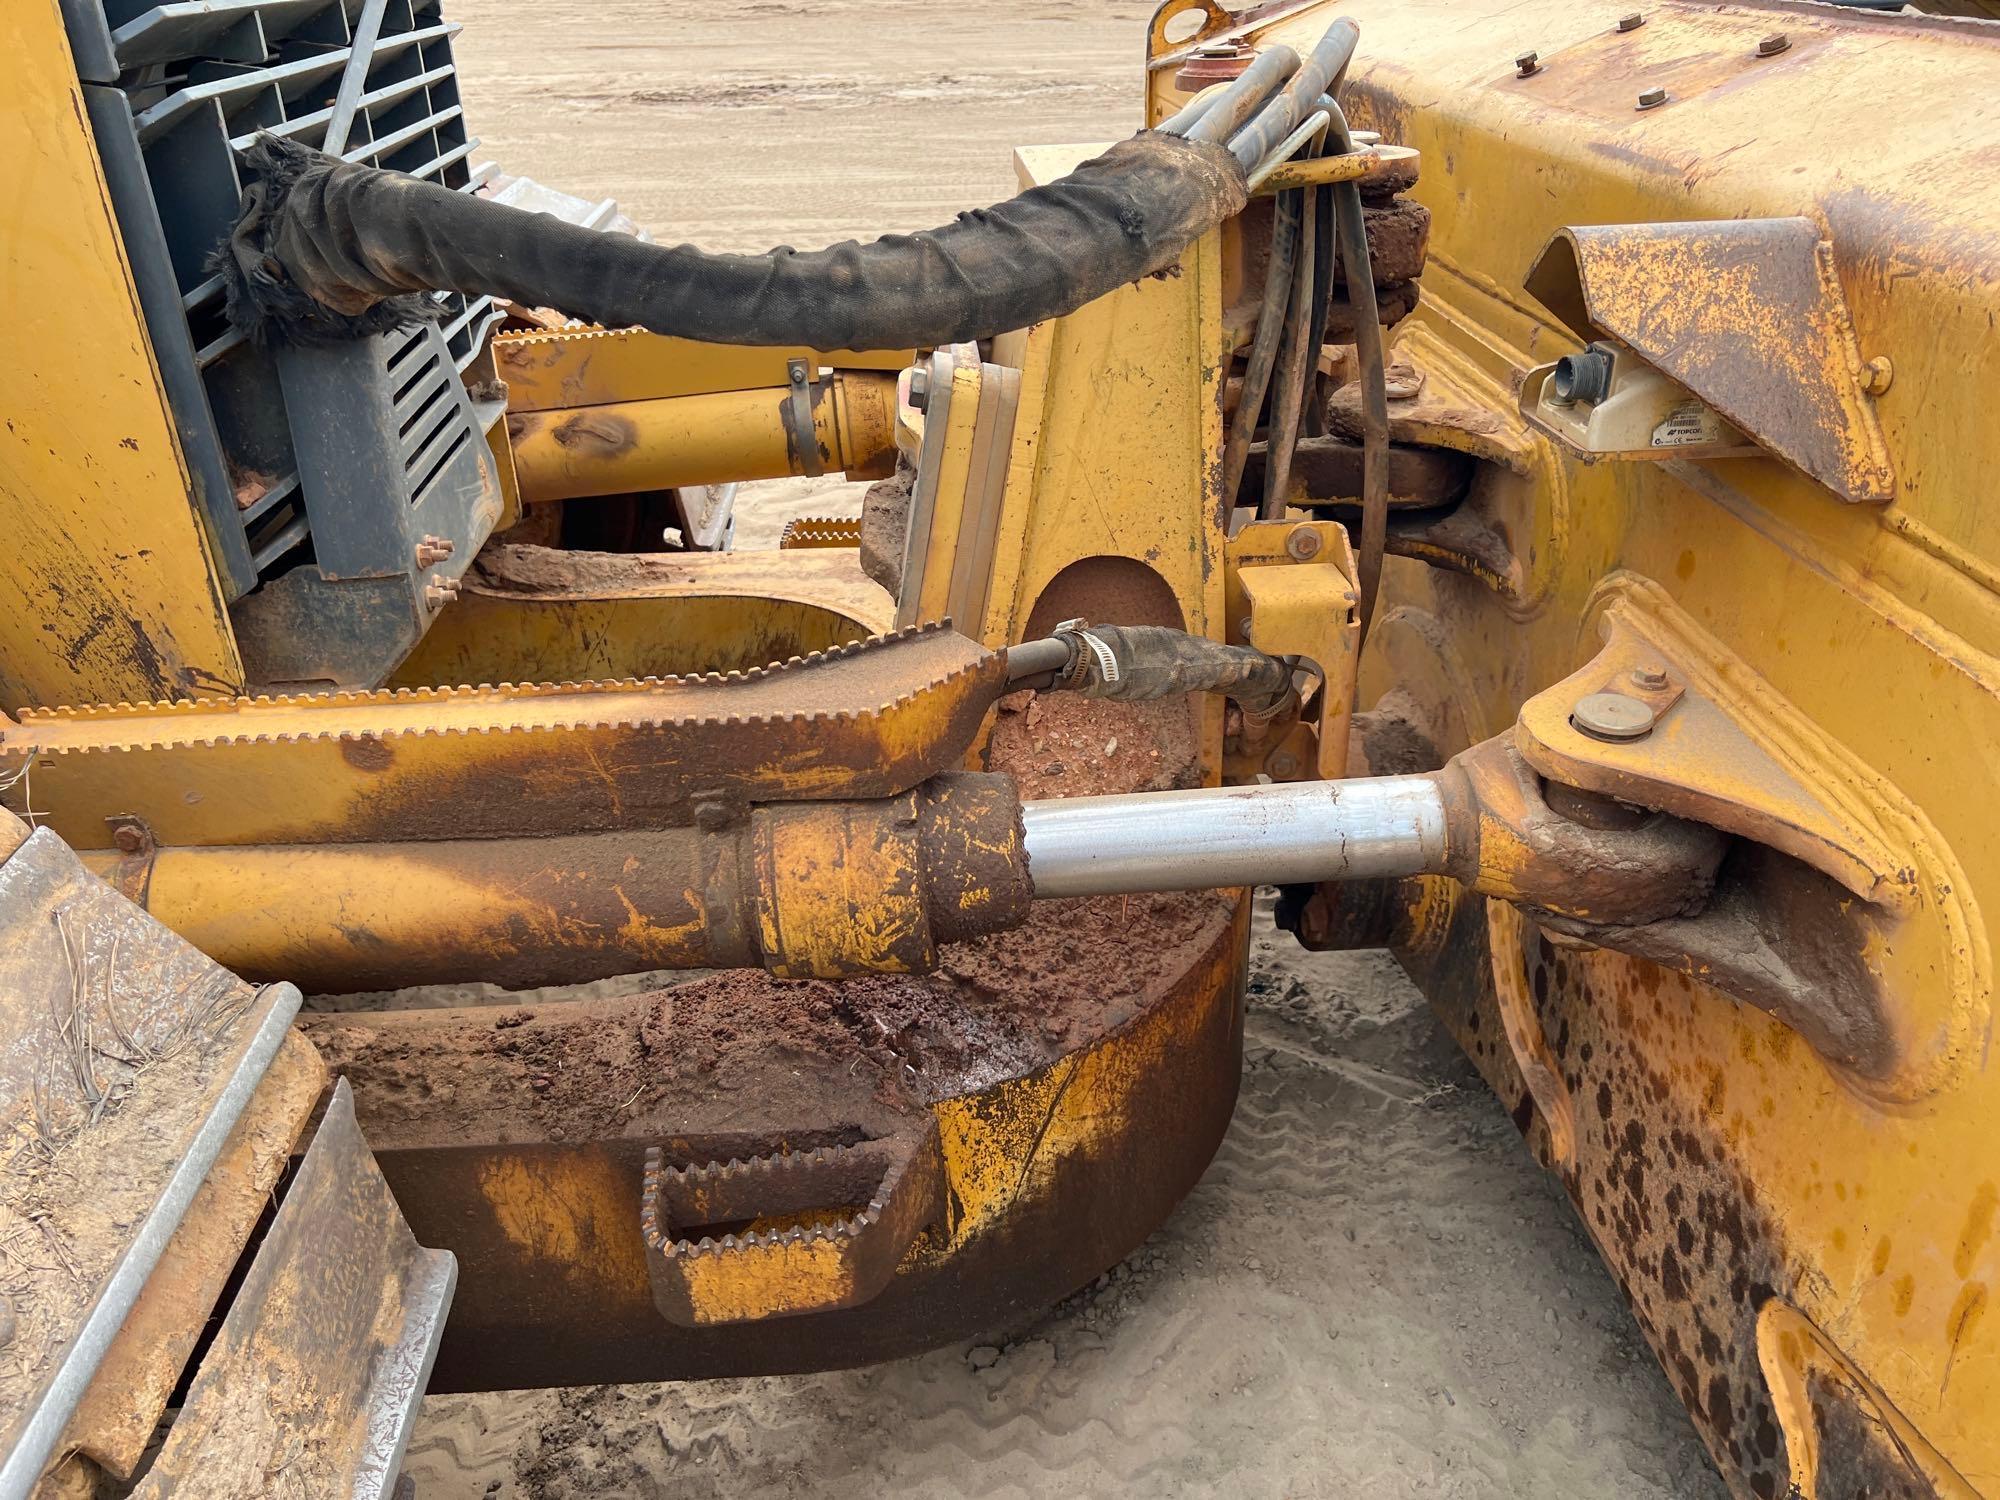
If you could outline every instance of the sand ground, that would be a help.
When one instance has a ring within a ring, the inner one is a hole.
[[[418,1500],[888,1495],[1719,1498],[1724,1490],[1567,1205],[1522,1151],[1513,1129],[1386,955],[1307,955],[1261,919],[1253,953],[1246,1070],[1237,1118],[1211,1170],[1174,1217],[1126,1262],[1034,1323],[902,1363],[825,1376],[429,1399],[409,1451]],[[453,0],[468,112],[489,153],[509,169],[582,194],[616,197],[660,238],[742,251],[921,227],[1010,191],[1010,144],[1111,138],[1133,128],[1144,5],[1115,0],[994,5],[922,0]],[[852,488],[806,481],[745,496],[738,544],[769,546],[790,513],[852,510]]]

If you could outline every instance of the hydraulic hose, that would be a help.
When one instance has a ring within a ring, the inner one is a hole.
[[[1356,347],[1362,387],[1363,459],[1362,525],[1357,555],[1360,636],[1366,641],[1380,587],[1389,509],[1389,424],[1384,347],[1363,206],[1358,185],[1348,181],[1333,187],[1336,220],[1346,269],[1346,283],[1355,314]],[[1330,113],[1330,140],[1343,155],[1356,149],[1348,123],[1339,105],[1329,98],[1320,102]]]
[[[1061,179],[934,230],[802,253],[783,246],[764,255],[717,255],[598,232],[388,171],[346,163],[277,137],[262,137],[244,156],[257,175],[215,263],[226,279],[230,320],[254,338],[273,343],[324,344],[422,321],[437,312],[427,292],[443,290],[553,307],[588,321],[714,342],[864,349],[931,347],[980,339],[1058,316],[1172,265],[1190,243],[1243,208],[1245,170],[1218,144],[1142,131]]]
[[[1342,17],[1302,63],[1289,48],[1270,47],[1196,115],[1191,105],[1170,122],[1189,134],[1143,131],[1068,175],[934,230],[802,253],[782,246],[762,256],[718,255],[594,231],[410,177],[339,160],[286,138],[262,136],[243,156],[257,178],[246,191],[231,235],[212,258],[225,283],[230,322],[261,343],[322,344],[418,323],[439,315],[433,291],[556,307],[573,318],[710,342],[864,349],[927,347],[974,341],[1059,316],[1174,264],[1189,244],[1243,208],[1247,173],[1297,128],[1353,56],[1359,27]]]
[[[1292,77],[1300,66],[1300,58],[1292,49],[1278,44],[1259,53],[1239,76],[1204,106],[1197,118],[1181,126],[1181,114],[1159,127],[1163,134],[1185,134],[1189,139],[1225,144],[1260,109],[1273,92]]]
[[[1253,169],[1317,107],[1320,99],[1344,73],[1358,44],[1359,26],[1350,19],[1338,18],[1280,92],[1265,105],[1245,128],[1230,139],[1230,150],[1247,173]]]

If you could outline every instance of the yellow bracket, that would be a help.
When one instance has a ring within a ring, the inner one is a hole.
[[[1254,747],[1239,747],[1226,758],[1225,773],[1228,780],[1249,780],[1261,772],[1276,780],[1337,779],[1346,774],[1348,736],[1359,635],[1353,559],[1346,530],[1335,522],[1268,521],[1247,523],[1225,546],[1229,639],[1273,655],[1306,657],[1321,673],[1321,686],[1309,696],[1293,729]]]

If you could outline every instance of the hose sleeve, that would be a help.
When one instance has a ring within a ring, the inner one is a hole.
[[[551,307],[585,321],[713,342],[863,350],[938,346],[984,338],[1062,315],[1124,285],[1167,270],[1196,238],[1243,208],[1245,174],[1224,147],[1146,132],[1121,142],[1067,176],[933,230],[804,252],[782,246],[762,255],[722,255],[601,233],[392,172],[346,163],[277,137],[263,137],[244,154],[259,179],[246,190],[236,225],[213,262],[226,279],[230,321],[263,343],[327,344],[434,316],[426,291],[443,290]]]
[[[1263,715],[1278,711],[1293,701],[1292,669],[1286,661],[1246,647],[1225,644],[1166,627],[1146,626],[1125,627],[1094,625],[1058,628],[1058,637],[1073,635],[1079,638],[1071,674],[1058,685],[1090,697],[1132,701],[1154,700],[1192,692],[1221,693],[1239,703],[1248,714]]]

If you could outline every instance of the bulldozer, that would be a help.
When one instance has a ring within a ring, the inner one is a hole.
[[[2000,538],[1978,476],[2000,460],[1998,33],[1984,21],[1772,0],[1279,0],[1250,9],[1165,0],[1135,43],[1130,139],[1014,152],[1018,196],[928,233],[750,257],[659,245],[615,212],[476,162],[439,0],[14,0],[0,20],[16,81],[0,111],[0,259],[15,342],[0,371],[0,1385],[0,1496],[390,1496],[423,1394],[804,1371],[903,1357],[1054,1304],[1143,1241],[1204,1172],[1236,1100],[1253,887],[1308,949],[1392,949],[1571,1201],[1733,1494],[1761,1499],[2000,1493],[2000,1133],[1990,905],[2000,897]],[[826,473],[873,481],[861,518],[796,522],[775,552],[729,548],[736,485]],[[499,1004],[308,1008],[302,997],[475,984],[516,991]]]

